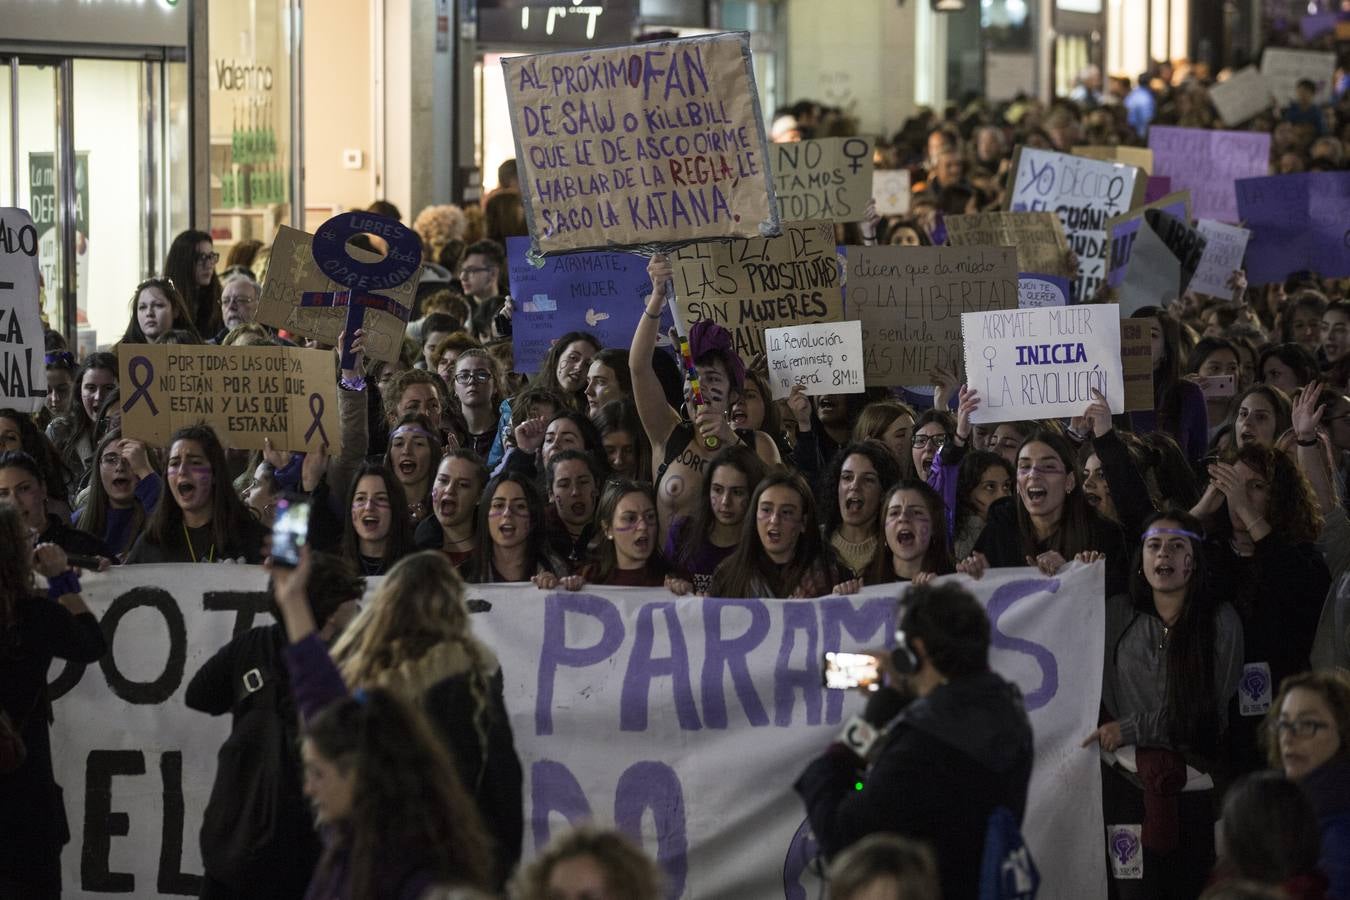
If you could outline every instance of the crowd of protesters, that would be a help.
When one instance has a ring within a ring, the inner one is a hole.
[[[568,831],[523,865],[522,778],[495,651],[472,634],[465,585],[524,581],[552,591],[608,584],[663,589],[675,596],[811,598],[1000,567],[1031,566],[1050,576],[1068,564],[1104,562],[1107,587],[1101,718],[1083,745],[1101,755],[1105,821],[1144,822],[1144,878],[1111,880],[1117,897],[1350,897],[1350,294],[1346,282],[1307,272],[1257,286],[1235,271],[1232,296],[1163,296],[1135,315],[1151,320],[1154,410],[1115,417],[1100,397],[1071,419],[972,425],[982,399],[956,372],[934,371],[929,385],[772,401],[763,359],[741,359],[723,327],[699,321],[688,332],[701,404],[657,338],[671,263],[659,254],[648,262],[653,285],[628,346],[607,346],[585,331],[559,336],[537,373],[514,368],[505,237],[525,233],[525,212],[510,162],[482,205],[427,207],[413,221],[426,261],[415,314],[396,362],[364,360],[362,331],[349,336],[355,364],[337,364],[341,452],[236,451],[205,424],[181,429],[162,447],[122,433],[116,352],[77,357],[49,331],[47,405],[35,416],[0,409],[0,897],[59,897],[61,849],[69,834],[50,756],[45,672],[53,657],[89,664],[108,651],[96,620],[80,596],[80,571],[143,563],[263,563],[279,499],[306,494],[313,504],[308,544],[297,567],[271,566],[277,623],[236,636],[192,676],[188,706],[234,719],[201,833],[205,897],[422,897],[449,888],[530,898],[659,897],[659,869],[626,838],[597,826]],[[975,96],[941,112],[925,110],[877,145],[878,166],[910,169],[915,190],[909,216],[841,225],[840,242],[939,244],[945,215],[1004,209],[1014,148],[1144,143],[1150,124],[1219,128],[1204,67],[1163,64],[1130,81],[1086,73],[1070,101],[988,103]],[[256,322],[268,247],[242,241],[222,260],[207,232],[186,231],[173,242],[161,274],[132,287],[124,342],[321,346]],[[826,835],[833,897],[973,897],[981,829],[918,815],[853,824],[847,836]],[[1240,126],[1272,133],[1271,174],[1345,170],[1350,142],[1350,95],[1343,66],[1327,106],[1300,99]],[[845,113],[806,100],[773,116],[774,140],[847,135],[854,128]],[[936,658],[921,702],[941,708],[950,664],[974,678],[989,667],[982,655]],[[275,814],[264,835],[239,828],[251,781],[270,778]],[[992,755],[937,733],[923,739],[979,768]],[[891,756],[925,727],[896,707],[874,725],[900,717]],[[1231,373],[1233,397],[1207,396],[1199,383]],[[236,697],[241,673],[257,671],[265,691]],[[371,577],[383,578],[371,602],[356,608]],[[864,754],[831,763],[863,770]],[[1238,689],[1263,676],[1264,692]]]

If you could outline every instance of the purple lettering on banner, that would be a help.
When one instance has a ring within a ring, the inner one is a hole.
[[[1026,597],[1039,592],[1056,593],[1061,583],[1056,579],[1037,579],[1011,582],[998,588],[990,598],[986,608],[991,628],[990,648],[1023,653],[1031,657],[1041,669],[1042,679],[1040,686],[1036,690],[1024,693],[1024,705],[1028,713],[1046,706],[1057,694],[1059,683],[1057,659],[1049,649],[1032,641],[1007,635],[999,627],[1001,617],[1018,602]]]
[[[616,789],[614,819],[616,827],[641,846],[643,841],[643,818],[646,811],[651,810],[658,842],[657,859],[665,875],[666,897],[680,897],[684,893],[688,867],[688,839],[682,786],[674,769],[663,763],[655,761],[643,761],[630,766],[619,779]]]
[[[701,728],[694,700],[690,676],[687,647],[674,601],[645,604],[638,612],[635,638],[623,684],[621,699],[620,727],[622,731],[645,731],[647,727],[649,697],[652,678],[671,676],[674,702],[680,727],[687,731],[695,731]],[[654,632],[654,616],[658,611],[665,614],[671,649],[670,657],[653,658]]]
[[[795,691],[801,689],[806,707],[806,724],[820,725],[823,688],[819,668],[819,640],[815,604],[810,602],[783,603],[783,633],[774,672],[775,696],[775,724],[783,728],[792,724]],[[796,669],[791,667],[791,659],[795,644],[795,632],[800,630],[806,634],[806,668]]]
[[[841,650],[842,631],[846,630],[853,643],[849,649],[856,647],[875,646],[878,639],[888,648],[894,643],[894,623],[897,607],[896,599],[887,597],[875,598],[864,603],[856,610],[848,597],[832,597],[821,602],[823,641],[823,652],[837,652]],[[845,691],[826,691],[826,723],[835,724],[841,721]]]
[[[547,845],[550,839],[550,815],[555,812],[560,814],[572,825],[578,825],[592,818],[592,811],[588,800],[582,788],[568,768],[560,762],[549,760],[538,760],[531,766],[531,827],[536,848],[541,849]]]
[[[768,715],[755,689],[746,660],[747,656],[762,643],[770,629],[770,614],[765,604],[759,600],[720,599],[708,597],[703,600],[703,618],[705,633],[705,653],[701,678],[704,724],[709,728],[725,729],[728,724],[723,678],[724,666],[730,673],[733,685],[749,723],[759,728],[769,724]],[[722,611],[729,608],[745,609],[750,615],[750,623],[743,634],[735,638],[723,638],[722,633]]]
[[[555,677],[559,666],[582,668],[598,664],[616,652],[622,644],[625,632],[621,616],[614,604],[602,597],[583,593],[558,592],[549,594],[545,602],[544,627],[539,663],[536,699],[536,735],[553,734],[552,711]],[[584,648],[568,647],[566,643],[566,617],[569,612],[580,615],[588,615],[598,620],[603,628],[601,636],[592,646]]]

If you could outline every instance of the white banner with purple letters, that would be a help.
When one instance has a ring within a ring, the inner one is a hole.
[[[812,839],[792,783],[803,768],[833,740],[844,720],[862,707],[861,695],[823,690],[819,663],[824,652],[891,645],[897,586],[870,587],[857,596],[799,600],[677,598],[660,589],[601,588],[549,593],[518,585],[470,586],[474,629],[501,657],[514,737],[525,772],[526,859],[569,822],[593,817],[638,837],[665,870],[670,897],[805,900],[819,896]],[[201,875],[198,830],[229,721],[186,710],[182,695],[193,673],[236,632],[269,621],[264,571],[251,566],[135,566],[85,578],[85,595],[109,639],[111,654],[87,670],[57,662],[51,672],[56,715],[51,742],[73,837],[64,854],[65,897],[197,896]],[[1035,762],[1023,830],[1042,877],[1041,899],[1105,896],[1105,855],[1098,754],[1078,745],[1096,726],[1103,652],[1103,565],[1072,565],[1051,579],[1029,569],[995,570],[976,583],[959,575],[990,612],[994,668],[1021,686],[1035,733]]]

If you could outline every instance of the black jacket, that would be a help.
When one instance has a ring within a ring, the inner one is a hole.
[[[929,842],[935,850],[945,899],[977,898],[985,834],[990,814],[1000,806],[1008,808],[1020,825],[1024,813],[1033,755],[1031,726],[1017,688],[991,671],[954,679],[911,704],[894,724],[858,792],[855,787],[859,774],[858,757],[839,743],[807,767],[794,786],[805,802],[811,827],[824,854],[830,858],[868,834],[892,832]]]
[[[1017,496],[996,500],[989,508],[985,526],[973,549],[985,555],[991,568],[1024,567],[1027,563],[1017,519]],[[1120,527],[1103,517],[1093,513],[1090,520],[1090,534],[1087,547],[1105,554],[1105,598],[1127,591],[1130,554]],[[1040,546],[1037,551],[1044,551],[1046,547]]]
[[[59,516],[49,514],[46,528],[39,537],[39,542],[56,544],[69,554],[88,556],[100,556],[111,559],[114,555],[102,539],[90,533],[74,527],[61,520]]]

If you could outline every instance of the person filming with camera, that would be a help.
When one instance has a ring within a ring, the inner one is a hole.
[[[802,773],[795,784],[824,857],[831,858],[871,833],[890,832],[930,843],[936,855],[944,898],[955,900],[978,897],[987,835],[1002,835],[996,854],[1015,844],[1025,808],[1033,754],[1031,726],[1017,687],[989,670],[990,626],[985,612],[973,596],[957,584],[922,584],[913,586],[900,601],[894,652],[880,659],[888,682],[871,689],[864,712],[847,722],[838,739]]]

